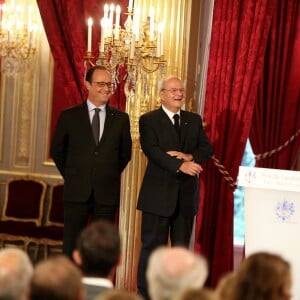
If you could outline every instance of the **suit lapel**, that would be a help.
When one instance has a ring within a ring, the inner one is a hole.
[[[80,113],[80,120],[82,120],[80,123],[84,133],[87,135],[88,140],[89,140],[96,146],[95,140],[93,134],[91,123],[89,115],[88,106],[86,100],[83,104],[82,102]]]
[[[174,142],[175,140],[176,142],[179,147],[179,138],[175,128],[172,122],[168,116],[163,110],[162,108],[158,109],[160,110],[161,117],[160,118],[161,128],[169,128],[168,130],[173,138],[174,138]]]
[[[172,132],[173,130],[176,134],[177,135],[176,131],[173,124],[172,123],[172,122],[168,116],[163,110],[164,109],[160,108],[160,112],[161,116],[160,118],[161,126],[164,126],[161,128],[168,127],[169,127]]]
[[[187,117],[187,113],[186,115],[185,111],[181,110],[180,113],[180,123],[181,139],[181,145],[183,146],[187,135],[189,124],[189,119]]]
[[[84,132],[89,135],[88,136],[89,140],[93,141],[94,145],[95,144],[95,140],[94,140],[92,128],[89,116],[88,106],[86,101],[82,103],[80,113],[80,119],[82,120],[81,124],[83,131]]]
[[[112,125],[115,114],[115,111],[108,105],[106,105],[106,115],[105,120],[104,127],[103,131],[102,136],[98,145],[100,146],[105,140],[109,134],[109,132],[111,128],[111,123]]]

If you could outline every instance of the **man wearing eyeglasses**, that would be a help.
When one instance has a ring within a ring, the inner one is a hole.
[[[111,73],[102,66],[95,66],[88,70],[85,79],[85,86],[88,92],[87,100],[83,103],[63,111],[60,116],[54,134],[51,147],[51,155],[57,167],[64,179],[64,220],[63,253],[71,258],[76,244],[76,240],[80,232],[86,225],[89,219],[93,221],[102,219],[114,222],[119,205],[120,197],[120,178],[122,172],[131,158],[131,149],[132,143],[130,131],[130,123],[128,114],[108,105],[109,98],[112,94],[113,83]]]
[[[203,129],[201,116],[181,109],[185,100],[185,93],[184,86],[181,80],[174,76],[170,76],[161,81],[160,91],[161,107],[141,116],[139,121],[140,141],[142,149],[148,160],[147,166],[139,194],[137,208],[142,211],[142,223],[141,232],[142,246],[138,268],[138,274],[137,283],[138,291],[145,299],[149,299],[147,284],[145,274],[150,253],[159,246],[167,244],[169,238],[172,246],[179,245],[188,247],[192,232],[194,218],[198,208],[199,176],[202,171],[201,163],[207,161],[213,154],[213,149],[206,134]]]

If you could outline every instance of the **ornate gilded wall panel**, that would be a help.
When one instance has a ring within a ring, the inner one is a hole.
[[[32,174],[50,181],[56,181],[62,179],[53,163],[49,158],[49,130],[51,119],[52,96],[53,82],[53,60],[48,43],[46,35],[44,31],[37,4],[35,0],[20,0],[15,4],[23,6],[32,6],[32,15],[39,29],[36,33],[35,37],[36,45],[36,54],[33,60],[27,64],[21,73],[13,74],[9,74],[2,70],[0,74],[0,83],[1,87],[0,92],[0,180],[4,180],[11,177],[27,174]],[[7,66],[2,59],[2,69]]]
[[[30,163],[32,158],[34,154],[33,150],[35,145],[34,142],[36,123],[37,100],[36,93],[36,82],[34,74],[35,68],[29,70],[22,76],[21,80],[17,81],[17,91],[16,96],[13,100],[13,109],[15,120],[15,125],[16,125],[14,133],[15,141],[13,152],[14,152],[13,165],[15,168],[22,167],[30,167]]]
[[[4,136],[4,108],[5,110],[4,91],[5,82],[6,81],[2,80],[1,72],[0,75],[0,80],[1,78],[0,85],[0,123],[0,162],[4,161],[3,160],[3,154]]]

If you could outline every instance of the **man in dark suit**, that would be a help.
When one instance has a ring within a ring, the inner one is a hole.
[[[81,268],[83,275],[83,283],[85,287],[86,294],[85,299],[88,300],[92,300],[98,295],[108,290],[113,288],[113,281],[115,274],[117,264],[119,263],[121,251],[121,243],[119,234],[117,228],[109,222],[101,220],[89,224],[91,225],[84,228],[80,234],[78,239],[76,248],[73,253],[73,261]]]
[[[141,147],[148,159],[148,163],[143,180],[138,200],[137,208],[142,211],[142,226],[141,230],[142,240],[142,246],[138,269],[138,291],[144,298],[149,299],[145,275],[149,255],[157,246],[168,244],[169,233],[172,246],[179,245],[188,247],[191,236],[194,218],[198,208],[199,175],[202,170],[201,163],[206,161],[213,155],[213,149],[203,129],[201,117],[197,114],[181,110],[184,100],[184,87],[182,81],[174,76],[169,76],[162,81],[160,88],[160,97],[162,105],[159,109],[147,113],[140,117],[139,126]]]
[[[53,159],[64,180],[64,222],[63,253],[71,257],[73,252],[78,234],[86,225],[89,217],[93,220],[104,219],[114,222],[120,199],[120,183],[121,173],[131,158],[131,150],[132,142],[130,132],[130,123],[128,114],[108,105],[113,86],[111,74],[102,66],[96,66],[87,71],[85,85],[88,91],[87,101],[63,111],[59,118],[52,141],[51,152]]]

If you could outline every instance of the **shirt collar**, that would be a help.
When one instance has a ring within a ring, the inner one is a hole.
[[[111,288],[113,288],[114,287],[112,282],[108,279],[107,278],[93,277],[83,277],[82,280],[83,283],[89,285],[95,285],[99,286],[100,285],[104,287]]]
[[[171,110],[168,110],[163,104],[162,107],[163,111],[167,114],[170,119],[173,120],[173,116],[176,114],[178,114],[180,117],[180,108],[176,113],[169,111]]]
[[[98,107],[96,106],[88,99],[87,98],[87,102],[88,110],[89,112],[95,109],[96,108]],[[106,104],[104,104],[99,107],[102,111],[106,111]]]

